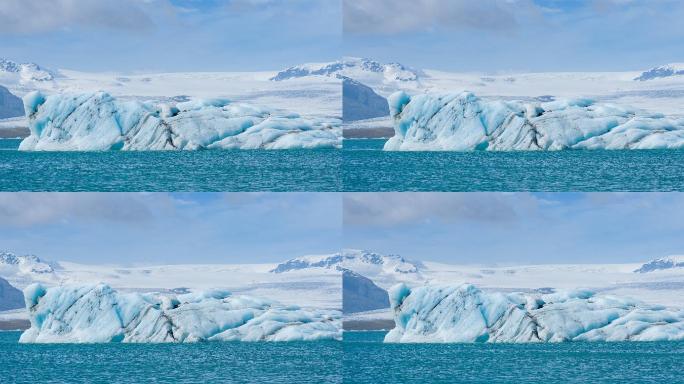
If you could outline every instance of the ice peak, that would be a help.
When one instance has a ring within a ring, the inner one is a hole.
[[[0,266],[8,266],[15,267],[23,271],[28,272],[42,274],[49,273],[53,273],[56,266],[56,264],[45,262],[35,255],[16,255],[15,253],[7,251],[0,251]]]
[[[639,81],[643,81],[652,80],[657,78],[661,78],[674,76],[679,75],[684,75],[684,63],[672,63],[664,65],[658,67],[652,68],[646,71],[642,72],[640,76],[637,77],[633,80]]]
[[[2,58],[0,58],[0,72],[13,73],[18,74],[22,81],[52,81],[56,75],[53,71],[44,68],[35,63],[30,62],[24,63],[18,63],[14,61]]]
[[[20,70],[20,65],[13,61],[2,58],[0,58],[0,71],[5,72],[19,72]]]
[[[37,256],[33,255],[16,255],[15,253],[8,251],[4,250],[0,252],[0,264],[17,265],[23,263],[33,262],[34,263],[41,262]]]
[[[664,270],[678,268],[684,268],[684,255],[676,255],[672,256],[669,256],[649,261],[650,262],[645,263],[639,268],[634,271],[636,273],[646,273],[660,270]]]
[[[390,63],[384,64],[374,60],[366,58],[350,57],[346,57],[341,60],[324,63],[313,63],[303,64],[291,67],[277,73],[271,80],[276,81],[281,81],[296,78],[315,76],[337,77],[344,76],[350,78],[355,78],[362,77],[369,74],[380,74],[387,81],[417,81],[420,76],[420,72],[405,66],[399,63]]]
[[[331,255],[319,256],[310,256],[298,257],[279,264],[270,272],[277,273],[313,268],[320,268],[331,269],[341,271],[345,269],[366,275],[371,268],[376,272],[408,274],[409,273],[417,273],[423,267],[421,263],[409,261],[398,255],[383,255],[367,250],[345,249],[340,252]]]

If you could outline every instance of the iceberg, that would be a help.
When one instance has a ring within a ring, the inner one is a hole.
[[[24,290],[25,303],[29,313],[31,327],[20,336],[20,343],[98,343],[113,342],[144,343],[218,341],[294,341],[341,340],[342,331],[340,311],[302,308],[294,306],[285,306],[272,301],[248,296],[233,296],[229,292],[218,290],[176,295],[129,293],[119,292],[104,284],[76,286],[62,286],[47,288],[39,284],[32,284]]]
[[[599,295],[587,290],[538,294],[484,292],[471,284],[435,286],[430,285],[411,288],[402,283],[392,287],[389,292],[391,306],[394,311],[395,327],[385,336],[385,342],[426,342],[437,343],[460,342],[509,342],[513,343],[583,341],[659,341],[684,340],[684,310],[649,305],[630,299],[607,295]]]
[[[156,104],[134,100],[120,100],[104,92],[72,95],[60,94],[46,96],[36,90],[24,96],[24,108],[30,128],[30,136],[21,142],[19,150],[57,150],[61,151],[118,150],[186,150],[209,149],[282,149],[305,148],[340,148],[342,142],[341,123],[339,119],[305,118],[297,115],[219,99],[197,100],[172,104]]]
[[[431,150],[454,151],[488,150],[493,151],[587,149],[668,149],[684,147],[684,118],[672,118],[606,103],[597,103],[591,99],[558,100],[546,102],[528,102],[482,99],[469,92],[446,94],[423,94],[411,96],[400,90],[388,98],[395,134],[384,146],[384,150]]]

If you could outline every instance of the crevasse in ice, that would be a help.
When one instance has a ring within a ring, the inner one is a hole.
[[[469,284],[445,286],[429,285],[410,289],[403,283],[390,288],[389,294],[396,325],[385,337],[385,342],[532,342],[591,341],[653,341],[684,340],[684,310],[648,305],[635,300],[607,295],[600,295],[584,290],[546,294],[536,294],[485,292]]]
[[[26,304],[32,326],[21,335],[20,342],[25,343],[168,342],[225,341],[288,341],[341,340],[341,312],[332,310],[310,309],[281,305],[273,301],[247,296],[234,296],[228,292],[219,290],[185,294],[181,295],[128,293],[119,292],[104,284],[80,286],[62,286],[47,288],[35,283],[24,290]]]
[[[561,100],[549,102],[528,102],[482,99],[469,92],[446,94],[423,94],[411,96],[401,91],[391,95],[388,100],[394,123],[395,135],[385,145],[384,150],[446,150],[456,151],[485,150],[498,151],[521,150],[604,149],[667,149],[684,147],[684,119],[667,117],[621,106],[595,102],[589,99]]]
[[[20,150],[158,150],[241,149],[340,148],[342,140],[340,119],[305,118],[295,114],[269,110],[246,104],[232,103],[223,99],[198,100],[175,104],[155,104],[134,100],[123,100],[117,99],[104,92],[84,94],[58,94],[46,96],[35,90],[23,98],[31,135],[20,143]]]

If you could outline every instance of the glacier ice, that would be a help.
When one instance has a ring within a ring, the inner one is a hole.
[[[388,291],[389,299],[391,308],[397,308],[411,292],[408,286],[404,283],[398,283],[390,288]]]
[[[332,310],[306,309],[294,306],[285,306],[272,301],[248,296],[235,296],[225,291],[218,290],[178,295],[130,293],[119,292],[104,284],[64,286],[46,288],[37,283],[24,289],[25,300],[32,326],[21,335],[20,342],[25,343],[174,342],[221,341],[292,341],[341,340],[341,312]]]
[[[72,95],[60,94],[45,96],[37,90],[23,97],[31,135],[21,142],[20,150],[179,150],[212,149],[250,149],[341,148],[341,125],[339,119],[307,118],[294,114],[265,109],[246,104],[232,103],[224,99],[194,100],[173,105],[167,104],[156,105],[148,102],[116,99],[105,92]]]
[[[559,100],[547,102],[528,102],[482,99],[469,92],[446,94],[423,94],[410,96],[400,91],[390,96],[388,100],[394,122],[395,136],[385,144],[384,150],[451,150],[455,151],[486,150],[497,151],[520,150],[605,149],[659,149],[684,147],[684,118],[668,118],[660,114],[651,114],[637,110],[610,104],[597,103],[589,99]]]
[[[655,341],[684,340],[684,310],[649,305],[630,299],[607,295],[599,295],[586,290],[540,294],[485,292],[469,284],[457,285],[427,285],[410,289],[402,284],[390,289],[390,301],[394,310],[395,328],[386,335],[385,342],[550,342],[575,341]]]

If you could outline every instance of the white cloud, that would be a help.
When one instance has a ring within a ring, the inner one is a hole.
[[[279,0],[230,0],[228,3],[228,8],[232,10],[256,10],[275,5],[279,4]]]
[[[430,30],[438,27],[449,28],[470,28],[483,30],[504,31],[514,29],[518,24],[518,17],[542,10],[531,1],[525,0],[480,0],[476,1],[468,0],[343,0],[343,7],[344,31],[348,33],[365,34],[389,34],[420,30]]]
[[[165,0],[153,1],[129,0],[1,0],[0,5],[0,33],[15,33],[26,34],[71,29],[77,27],[91,27],[130,31],[141,31],[150,29],[154,27],[154,23],[148,12],[151,9],[155,9],[161,13],[161,9],[168,10],[168,5]]]
[[[520,211],[524,211],[528,214],[533,214],[544,201],[532,195],[525,193],[512,194],[508,193],[348,193],[344,195],[343,212],[344,224],[351,226],[388,226],[428,222],[437,220],[449,221],[507,222],[517,218]]]
[[[174,209],[175,204],[173,199],[165,194],[101,193],[0,193],[0,226],[13,227],[22,227],[35,225],[50,224],[75,220],[85,220],[134,223],[144,221],[150,218],[159,210],[170,211]]]
[[[641,225],[645,222],[670,228],[680,228],[681,224],[677,224],[680,212],[684,211],[684,195],[668,193],[559,193],[543,194],[521,193],[420,193],[409,192],[405,193],[345,193],[343,199],[343,218],[345,226],[356,227],[388,227],[406,225],[420,226],[433,223],[482,223],[489,225],[519,223],[537,223],[534,225],[572,226],[593,223],[599,220],[623,223],[622,227]],[[611,228],[618,231],[620,227],[616,226]],[[639,221],[631,220],[638,216]]]

